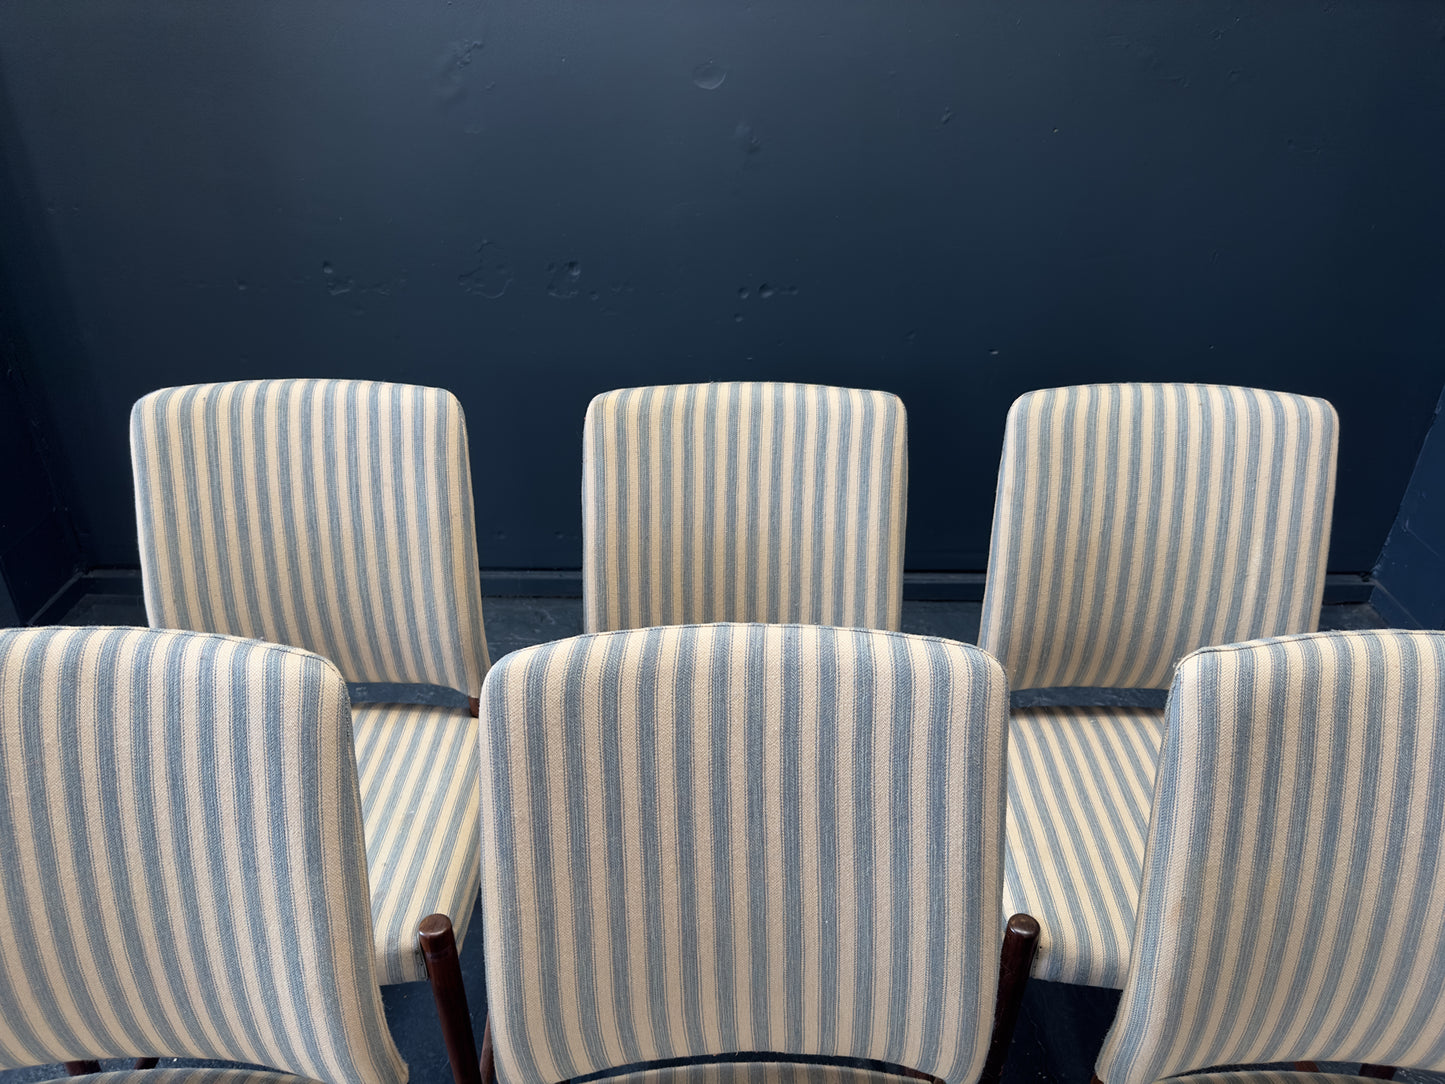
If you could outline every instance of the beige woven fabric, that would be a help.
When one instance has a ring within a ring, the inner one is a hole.
[[[901,401],[889,393],[795,384],[721,383],[622,389],[597,396],[586,411],[583,457],[584,605],[586,631],[717,621],[797,622],[897,630],[900,626],[907,480],[906,416]]]

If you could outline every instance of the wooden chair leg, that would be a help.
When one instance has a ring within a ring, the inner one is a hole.
[[[1313,1061],[1298,1061],[1293,1063],[1293,1069],[1298,1072],[1317,1073],[1320,1071],[1317,1063]]]
[[[1360,1075],[1364,1077],[1386,1080],[1393,1080],[1396,1072],[1396,1067],[1392,1066],[1370,1064],[1366,1063],[1361,1065]]]
[[[480,1071],[482,1084],[495,1084],[495,1074],[489,1014],[484,1024],[484,1031],[480,1064]]]
[[[147,1058],[137,1058],[133,1066],[133,1070],[148,1070],[156,1067],[159,1059],[154,1057]]]
[[[452,925],[447,915],[433,914],[422,921],[419,927],[419,938],[449,1060],[455,1084],[481,1084],[480,1068]]]
[[[1032,916],[1020,913],[1010,917],[1007,923],[1001,955],[995,1017],[989,1050],[979,1084],[998,1084],[1013,1035],[1036,949],[1040,930],[1038,923]]]

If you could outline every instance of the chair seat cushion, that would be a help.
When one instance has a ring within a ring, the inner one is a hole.
[[[87,1084],[316,1084],[307,1078],[280,1072],[256,1069],[210,1067],[175,1067],[105,1072],[77,1077],[62,1077],[50,1084],[71,1084],[75,1081],[83,1081]]]
[[[463,940],[479,891],[479,724],[465,709],[429,706],[359,704],[352,709],[370,883],[374,940],[379,982],[386,984],[423,980],[426,976],[417,933],[420,922],[434,912],[451,918],[459,947]]]
[[[830,1062],[736,1060],[732,1061],[706,1061],[693,1064],[646,1069],[603,1078],[596,1084],[918,1084],[918,1078],[891,1073],[881,1068],[864,1068]]]
[[[1040,922],[1041,935],[1033,973],[1036,978],[1121,989],[1126,976],[1142,872],[1142,862],[1164,720],[1163,710],[1106,707],[1018,709],[1011,717],[1008,756],[1007,848],[1003,913],[1028,912]]]

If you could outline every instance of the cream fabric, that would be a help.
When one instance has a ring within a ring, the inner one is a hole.
[[[1011,719],[1008,758],[1009,784],[1004,914],[1027,913],[1039,920],[1041,932],[1032,974],[1041,979],[1116,988],[1122,987],[1127,972],[1157,760],[1164,727],[1163,710],[1096,707],[1016,709]]]
[[[478,723],[466,710],[427,706],[359,704],[352,707],[371,887],[374,941],[381,982],[394,983],[425,980],[426,972],[416,932],[422,920],[435,912],[451,917],[459,945],[467,933],[479,887]]]
[[[593,399],[585,417],[583,454],[584,612],[587,632],[710,621],[798,622],[890,629],[900,628],[907,480],[906,414],[899,398],[884,392],[776,383],[718,383],[634,388],[607,392]]]
[[[234,634],[304,647],[330,658],[350,682],[436,683],[476,696],[488,662],[483,626],[467,438],[461,406],[446,390],[367,381],[296,379],[196,385],[159,390],[140,399],[132,410],[131,437],[142,570],[150,625]]]
[[[261,1064],[332,1084],[402,1084],[407,1074],[386,1027],[372,956],[366,861],[346,686],[329,661],[296,649],[212,635],[132,629],[0,630],[0,1068],[110,1057],[175,1056]]]
[[[973,647],[921,637],[815,626],[709,625],[594,634],[514,652],[494,666],[483,693],[483,902],[491,1021],[497,1067],[503,1084],[538,1084],[672,1057],[745,1052],[866,1058],[918,1069],[955,1084],[976,1080],[984,1062],[996,995],[1000,926],[1006,688],[996,662]]]
[[[132,454],[147,610],[151,624],[225,632],[305,647],[326,654],[351,682],[436,683],[476,696],[488,663],[482,615],[466,428],[459,402],[446,390],[369,381],[300,379],[249,381],[162,389],[139,400],[131,413]],[[362,707],[355,714],[379,974],[385,984],[425,979],[416,926],[434,911],[450,917],[460,945],[467,931],[478,887],[475,721],[448,709]]]
[[[1177,660],[1196,647],[1316,629],[1323,588],[1334,487],[1338,424],[1332,405],[1320,399],[1247,388],[1176,384],[1119,384],[1059,388],[1030,392],[1013,403],[1005,428],[979,645],[1002,661],[1013,689],[1084,686],[1166,688]]]
[[[1181,662],[1169,699],[1128,981],[1095,1071],[1106,1084],[1143,1084],[1198,1068],[1300,1061],[1370,1063],[1441,1071],[1445,1064],[1445,765],[1445,632],[1362,631],[1298,636],[1198,651]]]

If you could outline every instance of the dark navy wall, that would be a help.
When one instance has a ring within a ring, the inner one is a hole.
[[[0,303],[0,627],[24,623],[35,617],[80,569],[80,557],[68,515],[46,460],[52,460],[34,404],[16,364],[17,342],[4,331],[5,308]]]
[[[1442,392],[1433,425],[1428,434],[1374,575],[1378,585],[1371,599],[1379,613],[1392,625],[1445,629],[1445,426],[1439,421],[1445,410],[1445,391]]]
[[[1325,395],[1340,409],[1343,441],[1331,569],[1370,569],[1389,528],[1439,391],[1445,319],[1445,4],[1418,0],[1187,4],[1093,0],[488,0],[11,0],[0,6],[0,139],[15,159],[0,196],[22,208],[24,245],[3,247],[37,355],[36,379],[56,417],[78,532],[91,564],[136,562],[126,437],[129,402],[157,385],[263,375],[350,375],[442,384],[458,392],[471,424],[484,567],[578,567],[580,425],[587,399],[606,387],[729,377],[794,379],[893,389],[907,401],[913,432],[908,564],[915,569],[983,568],[1004,412],[1018,392],[1052,384],[1123,379],[1237,382]]]

